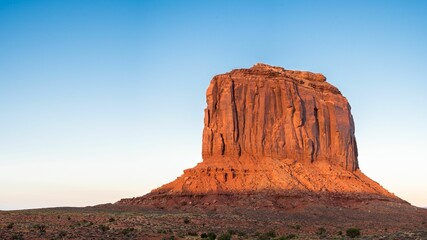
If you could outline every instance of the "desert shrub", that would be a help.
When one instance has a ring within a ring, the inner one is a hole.
[[[292,239],[297,238],[297,235],[293,234],[287,234],[289,235],[282,236],[276,240],[288,240]]]
[[[203,233],[199,236],[204,239],[204,238],[208,238],[208,234],[207,233]]]
[[[361,229],[354,228],[350,228],[346,230],[346,235],[351,238],[359,237],[361,235],[360,230]]]
[[[42,234],[46,233],[46,225],[40,224],[35,224],[33,227],[38,230],[40,234]]]
[[[114,220],[116,219],[112,217],[107,221],[112,222],[116,221]]]
[[[321,236],[325,236],[326,234],[326,229],[324,227],[320,227],[316,232],[317,235]]]
[[[67,234],[67,232],[65,231],[61,231],[58,233],[58,237],[62,238],[66,236]]]
[[[193,231],[191,231],[187,233],[187,235],[192,236],[198,236],[198,233]]]
[[[223,233],[225,234],[220,235],[218,239],[219,240],[231,240],[232,235],[228,233]]]
[[[246,237],[247,235],[247,233],[243,231],[238,231],[237,234],[239,237]]]
[[[66,218],[69,220],[71,220],[71,217],[69,216]]]
[[[216,234],[212,232],[209,232],[207,235],[208,239],[211,240],[215,240],[216,238]]]
[[[129,235],[135,231],[135,228],[127,228],[125,229],[124,229],[120,232],[125,235]]]
[[[265,234],[262,234],[258,236],[257,239],[258,240],[270,240],[270,237]]]
[[[172,236],[162,238],[162,240],[175,240],[175,236],[171,235]]]
[[[300,230],[301,228],[301,226],[300,225],[296,225],[294,228],[297,230]]]
[[[23,239],[23,234],[21,233],[16,233],[18,234],[13,234],[11,237],[12,240],[23,240],[24,238]]]
[[[14,223],[10,223],[7,225],[7,229],[12,229],[14,225]]]
[[[102,232],[105,232],[109,230],[110,228],[109,227],[104,225],[100,225],[99,227]]]
[[[276,236],[276,234],[274,230],[270,230],[272,231],[268,231],[268,232],[264,234],[267,236],[271,238],[277,237]]]
[[[183,222],[186,224],[189,224],[190,222],[191,221],[187,218],[185,218]]]
[[[337,234],[341,236],[343,233],[342,231],[338,231]]]

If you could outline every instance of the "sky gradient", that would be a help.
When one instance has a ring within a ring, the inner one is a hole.
[[[359,164],[364,173],[393,193],[417,206],[427,206],[427,158],[424,150],[426,146],[427,90],[427,1],[244,1],[178,1],[47,1],[1,0],[0,5],[0,170],[0,210],[62,206],[84,206],[116,201],[125,197],[140,196],[161,185],[173,180],[186,169],[201,161],[201,141],[206,90],[212,76],[238,68],[247,68],[259,62],[291,69],[320,72],[348,98],[355,122],[359,153]]]

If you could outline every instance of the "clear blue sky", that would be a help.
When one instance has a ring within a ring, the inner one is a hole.
[[[116,201],[123,197],[139,196],[178,177],[183,171],[201,161],[201,140],[206,89],[212,76],[236,68],[247,68],[258,62],[294,69],[322,72],[349,99],[353,112],[360,155],[359,160],[362,171],[402,198],[418,206],[427,206],[427,156],[425,152],[427,145],[427,106],[427,1],[421,1],[217,1],[80,1],[76,0],[52,1],[0,0],[0,209],[15,209],[56,206],[84,206]]]

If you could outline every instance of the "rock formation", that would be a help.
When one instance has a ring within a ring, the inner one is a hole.
[[[205,125],[203,135],[203,161],[210,161],[220,157],[228,157],[232,158],[247,157],[261,158],[268,157],[279,159],[292,159],[308,163],[323,161],[340,166],[349,171],[354,171],[358,169],[356,143],[354,133],[354,126],[349,104],[336,88],[326,82],[324,75],[307,72],[288,71],[278,67],[273,67],[262,64],[257,64],[253,68],[245,70],[235,70],[229,73],[214,77],[207,91],[207,107],[205,111]]]
[[[142,197],[122,200],[117,204],[132,205],[157,205],[171,204],[166,199],[172,199],[177,196],[224,194],[228,195],[255,194],[288,196],[294,194],[300,197],[325,193],[379,198],[400,201],[399,199],[363,174],[358,165],[354,123],[347,100],[337,88],[326,82],[325,76],[310,72],[286,70],[280,67],[275,67],[264,64],[257,64],[249,69],[239,69],[213,77],[207,91],[207,106],[205,110],[202,153],[203,161],[193,168],[184,171],[182,176]]]

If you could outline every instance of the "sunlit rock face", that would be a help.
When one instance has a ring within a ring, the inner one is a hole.
[[[208,161],[224,156],[232,158],[249,157],[258,158],[269,157],[279,159],[292,159],[302,162],[308,163],[324,161],[351,171],[358,169],[356,140],[354,134],[354,125],[348,102],[335,87],[328,83],[323,75],[307,72],[285,70],[279,67],[273,67],[263,64],[256,64],[253,68],[234,70],[225,74],[218,75],[213,78],[207,91],[207,107],[205,111],[205,124],[203,134],[203,160]]]

